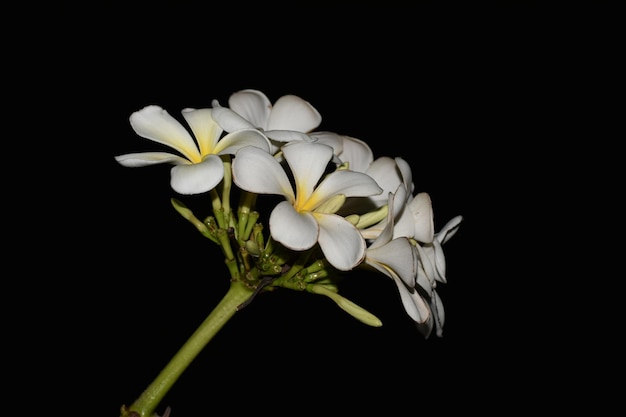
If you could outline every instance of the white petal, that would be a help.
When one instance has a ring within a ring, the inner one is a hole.
[[[371,163],[366,173],[374,179],[383,190],[383,194],[377,198],[373,197],[374,200],[386,199],[387,193],[397,191],[398,186],[403,182],[396,164],[395,160],[389,157],[379,157]]]
[[[221,138],[214,148],[214,153],[222,155],[223,154],[235,154],[240,149],[246,146],[252,146],[263,150],[269,154],[270,147],[270,143],[263,133],[255,129],[242,129],[230,133]]]
[[[368,175],[364,173],[347,170],[339,170],[331,173],[322,180],[314,191],[311,196],[312,203],[316,206],[320,203],[333,196],[341,193],[347,197],[365,197],[380,194],[382,190],[374,180]]]
[[[409,192],[410,195],[412,195],[414,190],[414,185],[412,182],[412,173],[410,165],[403,159],[399,157],[396,157],[395,160],[398,167],[401,173],[405,187]]]
[[[360,230],[363,237],[367,239],[376,239],[369,245],[369,249],[374,249],[387,244],[393,239],[393,234],[394,220],[391,214],[393,210],[393,197],[391,193],[389,193],[388,204],[388,210],[386,218],[366,230]]]
[[[301,251],[311,248],[318,241],[318,225],[314,217],[309,213],[297,213],[289,202],[283,201],[276,205],[271,214],[269,222],[272,238],[290,249]]]
[[[269,130],[264,132],[266,136],[276,141],[286,143],[294,141],[313,142],[313,138],[308,135],[304,133],[290,130]]]
[[[444,226],[437,234],[437,238],[441,244],[446,242],[457,232],[460,225],[463,219],[463,216],[459,215],[448,221]]]
[[[409,208],[413,215],[415,228],[414,237],[418,242],[429,243],[434,239],[434,230],[433,211],[430,197],[425,191],[417,194],[409,204]]]
[[[294,95],[286,95],[279,98],[274,104],[270,114],[267,126],[267,130],[292,130],[302,132],[310,132],[319,126],[322,118],[318,111],[307,101]]]
[[[189,125],[198,143],[200,150],[200,152],[203,156],[214,153],[213,150],[223,131],[221,127],[216,123],[211,114],[212,109],[193,109],[187,108],[182,111],[183,116]]]
[[[423,270],[431,286],[433,285],[436,279],[436,273],[434,264],[434,260],[431,258],[432,252],[432,247],[424,247],[418,243],[415,247],[417,250],[422,267]],[[424,288],[427,290],[429,288]]]
[[[422,268],[420,268],[422,267],[418,268],[418,272],[416,278],[416,287],[418,286],[429,296],[431,296],[434,289],[431,284],[430,280],[425,274]]]
[[[407,238],[399,238],[393,240],[382,246],[374,248],[370,247],[367,251],[367,255],[368,262],[375,262],[383,265],[395,272],[396,275],[401,278],[406,285],[411,288],[415,286],[415,278],[417,274],[418,261],[415,250]]]
[[[282,195],[292,203],[295,199],[294,192],[287,176],[283,168],[275,158],[260,148],[250,147],[241,148],[236,154],[232,164],[233,180],[240,188],[252,192],[262,194],[271,194]]]
[[[115,157],[116,161],[122,165],[128,167],[140,167],[158,164],[168,163],[170,164],[179,165],[190,164],[190,161],[177,155],[163,152],[145,152],[141,153],[132,153],[121,155]]]
[[[429,255],[434,259],[434,265],[436,272],[435,279],[441,282],[446,283],[446,262],[444,253],[443,248],[437,239],[432,242],[432,246],[433,254]]]
[[[327,260],[337,269],[345,271],[353,269],[357,265],[365,258],[365,242],[358,230],[350,223],[340,216],[332,214],[314,214],[316,220],[320,228],[318,241],[323,252]]]
[[[400,214],[405,209],[406,203],[407,205],[408,192],[404,184],[399,184],[397,188],[393,194],[393,204],[387,203],[389,204],[391,216],[394,219],[398,218]],[[391,207],[393,207],[393,210],[391,210]]]
[[[340,154],[343,150],[343,140],[342,136],[336,133],[330,132],[323,131],[319,132],[313,132],[308,134],[315,141],[319,143],[325,144],[332,147],[335,155]],[[352,167],[349,168],[352,169]]]
[[[349,162],[349,168],[354,171],[361,172],[366,172],[373,160],[373,152],[367,143],[359,139],[343,135],[343,151],[338,155],[342,161]]]
[[[432,330],[434,326],[434,320],[432,312],[431,314],[428,318],[428,319],[421,323],[416,323],[416,326],[418,330],[423,336],[423,337],[427,339],[431,336]]]
[[[215,121],[220,125],[223,130],[227,132],[231,132],[236,131],[242,129],[257,129],[257,126],[246,119],[232,110],[228,108],[224,107],[214,107],[212,110],[212,116]]]
[[[272,106],[270,101],[265,94],[257,90],[250,89],[246,89],[233,93],[230,97],[228,101],[230,109],[234,111],[250,122],[255,128],[267,129],[267,126]]]
[[[197,164],[183,165],[178,165],[172,168],[171,175],[171,185],[174,190],[181,194],[199,194],[211,190],[223,179],[224,173],[224,167],[221,158],[215,155],[210,155],[202,162]]]
[[[409,207],[408,208],[406,202],[399,201],[399,202],[394,204],[394,210],[398,211],[397,208],[403,208],[403,209],[398,216],[396,212],[396,215],[394,222],[394,237],[403,237],[401,236],[412,238],[414,237],[415,229],[414,219]]]
[[[326,145],[310,142],[292,142],[282,147],[283,155],[292,171],[295,180],[296,188],[296,196],[298,200],[303,202],[308,199],[319,180],[326,169],[328,163],[333,155],[333,151],[331,147]]]
[[[430,309],[426,301],[417,291],[411,291],[398,279],[394,279],[398,288],[404,308],[408,315],[417,323],[424,323],[430,318]]]
[[[130,124],[137,134],[143,137],[168,146],[178,151],[184,156],[192,162],[200,162],[201,156],[195,141],[187,130],[179,121],[174,118],[166,111],[159,106],[151,105],[133,113],[130,117]]]
[[[442,337],[444,322],[445,324],[445,312],[442,300],[436,291],[434,291],[432,297],[430,305],[433,312],[433,317],[435,322],[436,334],[438,337]]]

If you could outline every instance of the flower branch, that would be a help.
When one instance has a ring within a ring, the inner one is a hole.
[[[443,304],[436,287],[447,280],[442,246],[457,232],[463,216],[452,218],[439,232],[435,232],[430,196],[425,192],[416,192],[411,168],[402,157],[375,156],[364,140],[332,132],[316,131],[321,122],[321,115],[310,103],[294,95],[283,96],[273,103],[259,90],[241,90],[230,96],[227,108],[214,99],[210,108],[182,110],[185,125],[157,105],[148,106],[130,115],[130,125],[139,136],[170,147],[173,152],[149,152],[120,155],[115,158],[124,167],[140,167],[158,164],[172,164],[170,187],[179,195],[170,199],[173,208],[203,236],[220,248],[231,285],[226,294],[153,381],[134,402],[121,408],[121,417],[152,417],[170,389],[196,357],[235,313],[249,306],[258,294],[279,289],[298,291],[328,297],[342,310],[368,326],[379,327],[384,324],[377,316],[340,294],[340,280],[363,269],[373,270],[396,283],[400,302],[420,333],[427,339],[433,332],[441,338],[444,322]],[[201,220],[182,200],[189,195],[207,195],[212,211]],[[257,202],[265,195],[277,196],[280,202],[269,208],[268,222],[263,224]]]

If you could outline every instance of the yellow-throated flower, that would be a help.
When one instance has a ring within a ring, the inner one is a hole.
[[[318,243],[327,261],[339,270],[351,270],[363,260],[365,253],[365,241],[355,226],[339,215],[335,214],[347,197],[362,197],[378,194],[383,191],[372,178],[365,174],[349,170],[336,170],[325,175],[327,166],[333,155],[333,148],[323,144],[299,141],[290,143],[282,147],[283,156],[293,177],[295,190],[286,171],[276,158],[258,148],[248,147],[240,149],[233,160],[233,181],[241,188],[252,193],[282,195],[286,199],[275,206],[270,215],[269,224],[272,238],[290,249],[300,251],[306,250]]]
[[[235,154],[237,150],[245,146],[252,146],[269,153],[270,146],[269,141],[261,131],[251,128],[240,116],[228,109],[220,109],[213,115],[213,109],[183,109],[182,114],[189,126],[193,135],[180,122],[159,106],[150,105],[130,115],[130,124],[138,135],[176,150],[178,154],[167,152],[145,152],[120,155],[115,158],[121,165],[129,167],[140,167],[165,163],[174,165],[171,171],[171,187],[180,194],[197,194],[209,191],[219,184],[224,176],[223,162],[219,155]],[[219,122],[221,118],[227,120],[229,125],[241,127],[221,137],[224,131]]]

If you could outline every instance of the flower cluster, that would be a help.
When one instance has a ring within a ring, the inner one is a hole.
[[[321,123],[321,115],[310,103],[295,95],[285,95],[272,103],[264,93],[250,89],[236,92],[229,97],[227,107],[214,100],[210,108],[181,110],[186,126],[161,107],[150,105],[132,114],[129,122],[138,135],[171,148],[174,152],[149,152],[120,155],[115,158],[123,166],[136,167],[171,163],[171,188],[180,195],[209,194],[213,212],[201,220],[178,198],[172,198],[173,207],[202,234],[221,248],[232,280],[243,283],[255,294],[279,287],[325,295],[358,320],[372,326],[383,325],[377,317],[339,294],[338,278],[348,271],[365,268],[379,272],[395,282],[404,308],[423,336],[441,336],[445,317],[442,302],[436,290],[438,284],[446,282],[445,259],[442,246],[458,229],[463,216],[455,216],[438,232],[434,231],[433,211],[429,194],[415,191],[411,168],[403,158],[386,156],[375,158],[371,149],[363,140],[337,133],[317,130]],[[259,195],[275,195],[278,203],[270,207],[267,225],[261,222],[257,204]]]

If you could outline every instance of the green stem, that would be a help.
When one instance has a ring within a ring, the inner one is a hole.
[[[154,417],[155,410],[167,393],[189,365],[218,332],[234,315],[237,311],[237,307],[245,301],[252,295],[254,290],[237,281],[232,281],[229,289],[223,298],[165,367],[130,407],[122,406],[121,417]]]

